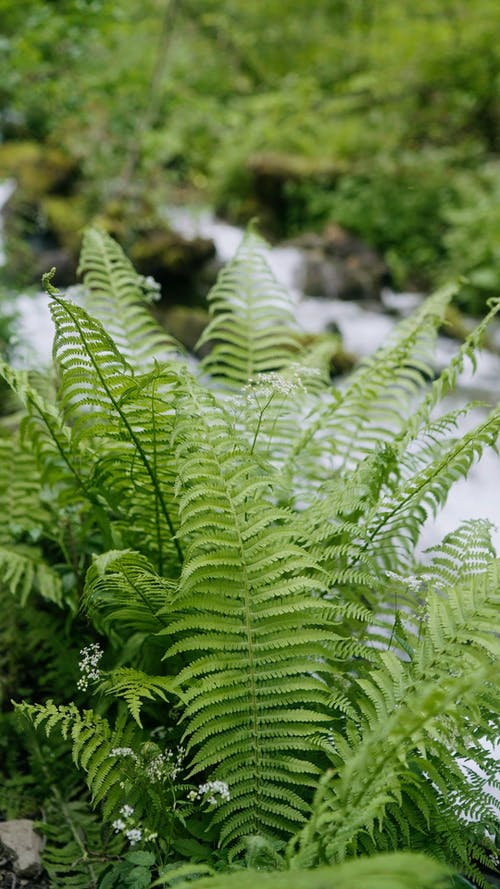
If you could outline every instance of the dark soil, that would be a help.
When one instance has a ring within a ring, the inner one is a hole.
[[[0,858],[0,889],[50,889],[50,883],[46,874],[42,873],[36,877],[21,877],[15,874],[12,868],[12,863],[4,858]]]

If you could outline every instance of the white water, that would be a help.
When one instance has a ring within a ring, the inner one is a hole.
[[[290,247],[274,247],[268,253],[269,262],[278,280],[295,294],[297,318],[302,328],[310,332],[321,332],[333,321],[340,329],[345,349],[357,356],[369,355],[385,340],[394,327],[395,318],[381,311],[370,310],[358,303],[303,297],[300,289],[304,259],[299,249]],[[500,460],[495,452],[487,451],[480,462],[473,467],[467,479],[455,483],[446,505],[435,520],[430,519],[424,527],[420,549],[433,545],[462,521],[471,518],[487,518],[495,525],[493,538],[500,553]],[[16,364],[24,366],[38,366],[50,363],[53,332],[46,295],[40,294],[35,296],[19,295],[13,304],[21,316],[17,332],[19,345],[16,349]],[[188,237],[196,235],[213,239],[219,259],[224,262],[233,256],[242,239],[242,230],[217,219],[207,211],[194,212],[189,209],[174,208],[166,211],[167,218],[178,231]],[[499,398],[500,356],[484,350],[479,357],[476,374],[468,368],[461,377],[458,391],[447,407],[460,406],[470,399],[486,400],[494,404]],[[406,314],[417,306],[423,298],[417,294],[396,294],[386,291],[383,296],[385,307],[401,309],[401,314]],[[456,350],[457,344],[440,336],[436,358],[437,369],[444,367]],[[12,192],[13,183],[0,184],[0,208]],[[462,428],[470,428],[471,422],[468,418]],[[500,329],[496,329],[492,338],[500,337]]]

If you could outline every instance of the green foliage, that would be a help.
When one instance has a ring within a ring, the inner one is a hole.
[[[451,885],[446,873],[436,862],[432,862],[422,856],[401,853],[391,856],[376,856],[329,868],[321,867],[314,872],[293,870],[282,873],[266,874],[255,870],[239,871],[233,874],[216,875],[198,880],[195,885],[201,889],[251,889],[255,886],[272,889],[353,889],[398,889],[426,889],[426,887],[445,887]],[[160,880],[152,885],[187,887],[191,882],[171,883]]]
[[[90,808],[86,800],[81,798],[65,800],[55,792],[46,806],[43,822],[38,822],[36,826],[45,838],[46,844],[43,856],[43,865],[49,876],[52,885],[63,885],[69,889],[98,889],[101,885],[101,877],[106,867],[106,859],[119,851],[120,845],[112,835],[104,838],[100,819]]]
[[[290,183],[287,187],[289,226],[291,230],[300,231],[304,216],[319,226],[332,219],[346,228],[353,231],[384,254],[397,285],[424,288],[434,281],[446,255],[446,241],[444,236],[447,220],[447,210],[455,198],[453,170],[461,161],[452,150],[428,149],[417,153],[399,150],[394,156],[384,156],[342,176],[334,189],[324,189],[309,183]],[[456,275],[460,268],[459,263],[451,262],[451,274]],[[456,230],[462,232],[462,225],[457,225]]]
[[[466,276],[467,280],[461,300],[464,305],[477,314],[481,314],[487,299],[498,292],[500,282],[498,270],[499,266],[500,222],[499,204],[500,188],[500,169],[497,163],[490,163],[478,172],[465,174],[458,180],[455,199],[447,211],[445,218],[448,228],[444,241],[447,252],[447,268],[452,267]]]
[[[147,191],[153,202],[164,202],[166,185],[193,187],[229,212],[247,220],[258,212],[280,233],[289,233],[333,220],[350,227],[384,253],[397,282],[426,288],[465,269],[464,257],[470,255],[471,289],[462,298],[473,310],[484,307],[483,292],[491,286],[494,263],[485,256],[493,248],[489,237],[475,229],[478,198],[487,194],[500,143],[499,48],[491,36],[499,31],[500,15],[497,0],[428,0],[414,4],[398,0],[346,2],[296,2],[284,13],[281,0],[249,4],[243,0],[205,1],[127,0],[117,5],[105,0],[66,0],[60,3],[26,0],[22,8],[1,0],[2,31],[0,60],[1,140],[39,140],[58,147],[78,162],[77,201],[67,203],[69,215],[89,221],[116,196]],[[265,154],[285,158],[277,183],[255,175],[254,159]],[[61,219],[56,198],[37,212]],[[486,227],[495,233],[494,201],[487,213]],[[36,228],[36,208],[19,208]],[[83,223],[73,222],[72,240]]]
[[[422,561],[414,553],[424,521],[442,507],[452,486],[499,437],[500,411],[495,406],[463,435],[457,431],[458,412],[438,413],[464,364],[472,362],[500,300],[432,384],[434,340],[455,287],[441,289],[336,391],[325,376],[320,352],[307,355],[297,348],[290,299],[274,282],[257,237],[251,231],[210,294],[212,320],[203,340],[214,347],[199,367],[190,367],[171,339],[162,336],[150,320],[141,281],[111,239],[95,230],[84,238],[82,305],[71,302],[45,279],[55,326],[56,390],[2,364],[2,372],[26,407],[22,436],[11,443],[22,469],[13,488],[9,466],[2,471],[0,495],[5,501],[4,543],[15,553],[37,529],[29,555],[61,579],[60,596],[48,595],[41,571],[8,569],[4,595],[25,609],[34,600],[65,614],[76,632],[76,608],[87,614],[76,703],[70,691],[43,704],[36,695],[16,707],[53,744],[58,737],[68,744],[108,832],[123,845],[103,875],[102,886],[187,885],[192,878],[214,888],[262,876],[263,884],[388,887],[399,889],[447,884],[439,860],[486,886],[480,867],[494,861],[496,803],[486,784],[495,786],[496,762],[484,739],[494,744],[500,704],[496,682],[500,640],[495,632],[500,570],[487,522],[464,522]],[[73,854],[49,830],[52,867],[59,876]],[[66,531],[50,531],[59,510],[77,542],[76,555],[67,547]],[[123,856],[124,840],[140,847]],[[427,851],[430,860],[401,856]],[[71,595],[66,599],[66,576],[73,578]]]

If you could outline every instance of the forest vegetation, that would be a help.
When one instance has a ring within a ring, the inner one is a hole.
[[[492,36],[500,31],[500,12],[497,0],[423,0],[417,4],[401,0],[302,0],[286,5],[282,1],[154,0],[61,0],[57,3],[26,0],[21,5],[1,0],[0,118],[0,171],[14,171],[22,142],[36,142],[62,152],[76,163],[75,199],[63,209],[54,199],[41,210],[63,228],[78,230],[97,216],[113,212],[113,202],[127,194],[129,226],[138,210],[137,193],[143,203],[165,202],[175,189],[194,191],[229,217],[245,221],[257,215],[268,235],[289,236],[333,220],[351,230],[384,253],[397,286],[427,288],[464,274],[469,280],[459,299],[479,314],[499,286],[500,182],[500,48]]]
[[[43,889],[254,889],[490,889],[498,884],[499,607],[500,565],[488,520],[466,519],[424,554],[418,546],[423,528],[487,449],[498,449],[500,409],[497,403],[449,407],[463,369],[472,369],[500,310],[500,43],[500,6],[495,0],[316,0],[255,0],[122,0],[0,0],[0,175],[19,182],[6,212],[5,312],[10,311],[14,279],[29,281],[34,243],[57,231],[61,244],[80,259],[63,288],[60,269],[44,269],[43,284],[55,328],[52,367],[21,369],[8,357],[8,322],[0,344],[0,375],[9,399],[0,429],[0,822],[28,818],[45,836]],[[274,278],[259,231],[280,240],[332,223],[343,226],[384,255],[395,285],[433,291],[347,378],[331,380],[338,344],[334,337],[304,338],[295,320],[292,297]],[[250,223],[235,257],[221,270],[206,299],[209,322],[198,342],[196,362],[150,312],[158,287],[134,265],[139,235],[147,241],[167,204],[206,202],[227,218]],[[435,343],[452,300],[478,317],[445,368],[436,370]]]

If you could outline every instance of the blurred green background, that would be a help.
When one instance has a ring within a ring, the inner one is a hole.
[[[44,0],[0,0],[0,177],[14,176],[21,184],[10,210],[10,266],[19,272],[29,264],[25,241],[51,230],[57,241],[76,253],[82,226],[96,217],[127,246],[167,202],[204,200],[226,218],[243,222],[257,214],[265,234],[280,239],[335,222],[351,230],[384,255],[397,288],[429,289],[449,277],[466,274],[469,282],[460,299],[469,312],[481,313],[488,297],[500,291],[500,8],[498,0],[253,0]]]

